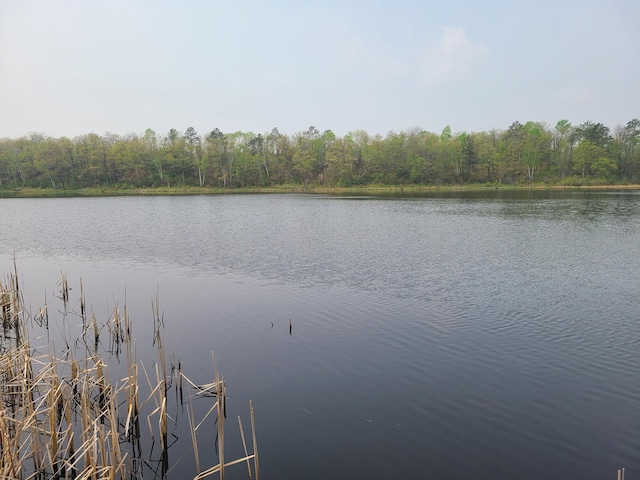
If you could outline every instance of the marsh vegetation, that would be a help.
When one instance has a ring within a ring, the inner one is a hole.
[[[111,317],[101,323],[87,304],[81,286],[79,297],[72,301],[66,275],[61,274],[53,309],[47,300],[32,316],[24,304],[18,273],[16,268],[0,285],[0,308],[2,327],[0,335],[0,385],[2,400],[0,415],[0,476],[9,479],[120,479],[165,478],[177,462],[184,471],[187,461],[183,455],[170,462],[171,447],[179,441],[189,442],[195,480],[215,475],[224,478],[225,470],[241,463],[245,467],[250,479],[259,479],[259,471],[253,407],[250,401],[248,430],[246,434],[241,418],[237,418],[244,456],[230,459],[225,456],[225,440],[227,391],[224,377],[220,375],[212,353],[212,381],[203,385],[193,382],[183,372],[180,360],[166,352],[163,336],[163,317],[157,296],[152,302],[153,339],[158,358],[150,365],[136,358],[136,340],[126,304],[114,306]],[[180,439],[174,432],[179,410],[186,414],[190,439]],[[215,445],[199,445],[198,434],[205,429],[215,430]],[[122,378],[110,378],[110,364],[121,364]],[[194,402],[205,402],[207,407],[195,409]]]

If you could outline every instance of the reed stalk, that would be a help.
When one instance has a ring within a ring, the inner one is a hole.
[[[217,425],[218,429],[217,436],[217,440],[216,444],[218,448],[218,456],[220,468],[219,470],[220,480],[224,480],[224,420],[225,416],[224,401],[226,393],[225,391],[223,382],[221,382],[215,358],[214,352],[212,352],[213,370],[215,382],[218,388],[218,392],[216,404],[217,416]]]
[[[65,272],[61,272],[60,285],[60,297],[63,303],[64,313],[65,315],[68,311],[69,299],[69,290],[67,278]]]
[[[255,423],[254,410],[252,400],[248,403],[250,404],[250,414],[252,433],[253,444],[254,458],[254,466],[256,474],[256,480],[259,480],[259,467],[258,456],[257,439],[255,427]]]
[[[191,408],[188,408],[188,417],[193,448],[194,452],[196,471],[197,475],[200,475],[201,471],[199,455],[195,424],[195,421],[193,415],[193,408],[191,404]]]
[[[34,320],[39,326],[43,326],[48,329],[49,318],[46,292],[45,290],[44,299],[44,303],[38,310],[34,316]]]
[[[244,430],[240,416],[237,417],[238,420],[239,428],[244,451],[245,455],[245,457],[248,457],[248,453],[247,446],[244,433]],[[246,463],[247,467],[247,470],[249,478],[249,480],[252,480],[252,475],[251,464],[248,458]]]
[[[87,322],[87,308],[83,286],[80,280],[80,313],[69,310],[71,292],[66,274],[62,271],[60,281],[60,298],[64,308],[60,312],[63,321],[71,314],[81,318],[80,338],[70,337],[73,321],[59,331],[66,346],[62,358],[58,358],[48,335],[50,309],[46,301],[36,314],[34,327],[47,328],[47,337],[33,337],[45,340],[46,344],[32,347],[27,313],[24,309],[17,273],[10,274],[6,282],[0,282],[0,352],[0,466],[0,478],[32,480],[86,479],[141,480],[152,463],[153,446],[157,434],[161,448],[160,470],[152,470],[153,474],[164,478],[169,470],[169,422],[172,410],[183,404],[182,389],[186,389],[189,396],[188,419],[198,479],[217,473],[223,480],[226,468],[245,462],[252,480],[251,459],[254,464],[253,471],[258,473],[254,422],[252,417],[253,453],[248,452],[240,417],[239,421],[244,457],[225,462],[225,425],[227,392],[225,380],[219,373],[213,353],[214,382],[197,386],[184,375],[181,362],[172,354],[172,377],[167,376],[165,344],[162,333],[165,324],[159,309],[159,294],[153,303],[154,341],[159,357],[151,379],[142,362],[138,362],[129,313],[125,302],[121,313],[117,303],[107,323],[101,324],[94,313]],[[207,468],[202,467],[197,433],[216,412],[216,446],[219,463]],[[123,348],[127,354],[126,377],[114,383],[110,382],[107,353],[119,355]],[[193,400],[210,401],[215,398],[200,421],[196,422]],[[110,331],[112,349],[101,352],[100,331],[105,327]],[[170,403],[166,393],[174,380],[181,396],[174,406]],[[148,436],[140,429],[141,415],[146,415],[149,431]],[[93,332],[93,342],[87,340],[90,328]],[[140,367],[147,385],[141,383]]]
[[[100,336],[100,331],[98,327],[96,315],[92,314],[91,319],[93,327],[94,337],[94,355],[97,355],[98,353],[99,340]]]

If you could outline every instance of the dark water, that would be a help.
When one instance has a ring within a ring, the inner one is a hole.
[[[150,338],[151,301],[159,290],[165,321],[167,350],[179,356],[186,374],[198,382],[212,382],[211,351],[228,383],[230,417],[246,415],[249,398],[255,405],[262,478],[439,478],[614,479],[618,468],[626,467],[627,479],[640,477],[640,192],[496,192],[404,197],[280,195],[26,199],[0,199],[0,271],[9,272],[13,252],[33,306],[52,293],[63,269],[77,293],[80,277],[95,314],[106,319],[115,302],[126,298],[139,340],[138,357],[154,356]],[[193,473],[191,441],[184,429],[176,428],[176,435],[185,439],[170,449],[171,478],[190,478]],[[213,431],[200,433],[206,454],[213,456]],[[227,453],[241,452],[231,433]]]

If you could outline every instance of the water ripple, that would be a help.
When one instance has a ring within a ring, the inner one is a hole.
[[[147,332],[150,300],[159,288],[169,348],[178,353],[185,367],[195,367],[194,381],[210,382],[210,353],[213,349],[229,383],[232,409],[253,397],[257,412],[264,471],[274,478],[444,477],[489,478],[611,478],[618,466],[639,469],[640,387],[636,377],[640,368],[640,276],[640,195],[576,195],[545,192],[522,198],[503,192],[499,198],[425,198],[354,201],[337,198],[299,195],[35,200],[1,199],[7,223],[0,234],[0,261],[8,266],[15,250],[26,283],[39,293],[53,290],[62,268],[75,283],[80,276],[95,310],[109,316],[103,299],[126,289],[138,331]],[[141,342],[140,355],[153,351]]]

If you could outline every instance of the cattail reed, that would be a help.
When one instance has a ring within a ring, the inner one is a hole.
[[[91,320],[92,320],[94,336],[94,355],[98,355],[98,348],[99,344],[100,332],[98,327],[97,320],[94,314],[92,314]]]
[[[66,274],[63,272],[61,272],[61,277],[60,284],[61,290],[60,295],[63,302],[64,310],[65,315],[67,312],[69,300],[69,289]]]
[[[48,314],[47,297],[45,291],[44,300],[44,304],[38,310],[34,316],[34,320],[40,327],[48,328],[48,321],[49,317]]]
[[[12,305],[10,291],[4,289],[0,294],[0,308],[1,318],[3,329],[5,333],[5,338],[7,335],[7,333],[11,326],[11,322],[12,316],[11,310]],[[2,286],[1,281],[0,283],[0,289]]]
[[[86,315],[85,298],[83,288],[82,279],[80,279],[80,296],[79,300],[80,310],[80,315],[82,320],[82,324],[85,325],[86,321]]]

